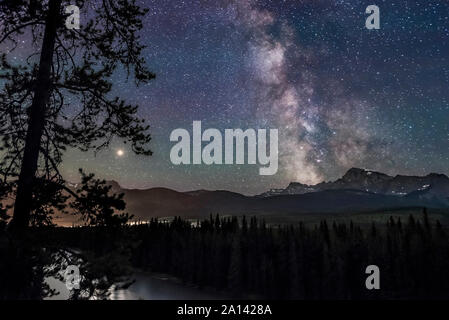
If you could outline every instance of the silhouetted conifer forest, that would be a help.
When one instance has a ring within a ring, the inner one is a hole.
[[[62,228],[39,228],[34,231],[37,238],[47,235],[47,250],[51,250],[51,244],[57,243],[59,247],[73,248],[73,252],[82,252],[81,270],[88,273],[81,287],[92,295],[94,291],[105,295],[110,282],[94,286],[89,283],[106,275],[110,279],[118,279],[137,270],[165,273],[178,277],[186,283],[231,293],[236,298],[303,299],[406,299],[417,298],[432,299],[449,297],[449,245],[447,232],[439,222],[430,223],[425,210],[423,218],[419,220],[410,216],[407,221],[391,218],[387,224],[373,224],[367,229],[351,223],[329,223],[324,220],[312,227],[303,224],[267,227],[264,222],[255,218],[245,219],[212,217],[195,225],[178,217],[169,223],[153,219],[151,223],[117,228],[97,227]],[[12,295],[22,298],[30,298],[51,293],[39,284],[46,273],[37,267],[49,262],[39,260],[44,256],[30,252],[16,252],[10,247],[0,246],[2,259],[5,263],[0,264],[0,298],[7,298]],[[365,286],[365,268],[372,264],[379,266],[381,273],[381,290],[367,290]],[[26,287],[31,282],[36,284],[25,291],[14,291],[18,284],[17,279],[21,279],[21,285]],[[36,281],[20,277],[31,267],[35,271],[32,275]],[[72,298],[85,298],[80,289]],[[3,245],[6,241],[4,231],[1,237]]]

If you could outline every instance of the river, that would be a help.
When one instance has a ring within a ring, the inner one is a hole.
[[[131,278],[136,279],[134,283],[126,289],[118,290],[113,291],[110,297],[113,300],[221,300],[227,298],[225,294],[209,290],[202,290],[196,287],[184,285],[183,283],[169,276],[144,273],[137,273]],[[57,295],[46,299],[48,300],[66,300],[69,296],[69,292],[64,283],[53,278],[49,278],[46,280],[52,289],[55,289],[60,293]]]

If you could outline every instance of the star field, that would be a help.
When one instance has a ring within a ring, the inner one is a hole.
[[[70,150],[66,155],[62,169],[68,180],[77,180],[77,168],[82,167],[107,179],[114,179],[125,187],[142,188],[161,186],[182,190],[205,189],[226,189],[253,195],[276,187],[284,187],[290,182],[316,183],[337,178],[349,168],[356,166],[389,173],[422,175],[432,172],[449,173],[449,2],[439,0],[283,0],[230,0],[208,1],[150,0],[141,2],[149,11],[141,37],[146,46],[145,55],[148,65],[158,78],[137,90],[121,72],[114,75],[115,92],[140,106],[140,115],[149,121],[153,138],[151,145],[154,155],[150,157],[137,157],[118,140],[110,148],[96,155]],[[258,175],[257,167],[245,165],[199,166],[173,166],[169,159],[171,131],[177,128],[191,130],[193,120],[201,120],[205,128],[279,128],[279,172],[274,176],[263,177]],[[380,7],[380,30],[365,29],[366,7],[372,3]],[[123,150],[123,154],[117,157],[117,150]]]

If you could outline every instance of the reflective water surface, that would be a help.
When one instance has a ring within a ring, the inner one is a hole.
[[[198,288],[182,284],[181,282],[167,276],[141,273],[137,273],[133,277],[136,281],[131,286],[126,289],[114,291],[111,295],[111,300],[198,300],[211,299],[215,300],[226,299],[225,295],[218,292],[207,290],[202,290]],[[49,298],[49,300],[63,300],[68,299],[69,293],[64,283],[53,278],[48,278],[46,283],[49,283],[50,287],[55,289],[60,293],[56,296]]]

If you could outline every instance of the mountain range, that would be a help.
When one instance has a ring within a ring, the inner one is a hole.
[[[426,191],[431,194],[444,197],[449,196],[449,179],[446,175],[433,173],[426,176],[408,176],[402,175],[390,176],[383,173],[365,169],[351,168],[346,174],[336,181],[328,182],[324,182],[314,185],[307,185],[296,182],[289,183],[288,188],[269,191],[261,195],[265,197],[282,194],[302,194],[327,190],[334,190],[351,189],[387,195],[406,195],[416,191]]]
[[[292,181],[285,189],[275,189],[256,196],[248,196],[228,191],[219,190],[215,191],[199,190],[188,192],[180,192],[165,188],[153,188],[144,190],[136,189],[124,189],[117,182],[111,181],[112,189],[116,192],[124,193],[128,212],[135,215],[139,219],[147,219],[153,217],[162,217],[181,216],[187,218],[202,218],[211,214],[232,215],[282,214],[323,213],[358,212],[411,207],[449,208],[449,179],[446,175],[433,173],[425,176],[408,176],[400,175],[392,176],[366,169],[352,168],[345,173],[341,178],[330,182],[324,182],[314,185],[307,185]]]

